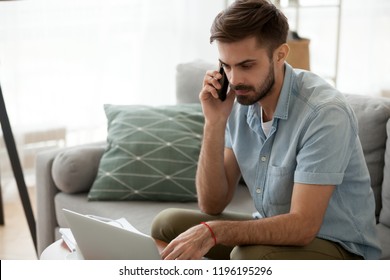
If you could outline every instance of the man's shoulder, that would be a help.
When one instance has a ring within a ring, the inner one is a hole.
[[[321,77],[314,73],[309,71],[294,69],[295,75],[295,81],[294,86],[292,90],[292,95],[308,106],[315,110],[321,109],[321,108],[329,106],[336,106],[341,108],[349,112],[349,106],[344,95],[337,89],[327,81]]]

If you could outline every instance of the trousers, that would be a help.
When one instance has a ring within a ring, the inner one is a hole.
[[[205,257],[210,259],[223,260],[229,259],[236,260],[353,260],[362,259],[362,257],[348,251],[337,243],[327,240],[319,238],[315,238],[311,243],[305,246],[286,246],[264,245],[250,245],[230,247],[218,244],[211,249]],[[234,220],[236,221],[253,219],[252,215],[233,212],[227,212],[217,215],[209,215],[196,210],[192,210],[173,208],[162,210],[153,220],[151,233],[153,238],[164,241],[168,243],[182,233],[191,227],[203,222],[214,220]]]

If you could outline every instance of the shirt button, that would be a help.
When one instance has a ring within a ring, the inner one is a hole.
[[[268,159],[267,158],[266,156],[262,156],[261,159],[262,162],[264,162]]]
[[[257,194],[260,194],[261,193],[261,189],[259,188],[257,188],[256,191]]]

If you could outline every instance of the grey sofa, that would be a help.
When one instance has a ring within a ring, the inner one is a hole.
[[[95,178],[100,160],[105,150],[106,143],[96,143],[77,147],[63,148],[58,150],[43,152],[37,155],[36,170],[37,202],[37,225],[38,247],[39,254],[49,245],[60,237],[58,231],[59,227],[67,227],[66,221],[61,211],[62,207],[83,213],[107,217],[114,219],[124,217],[137,228],[144,233],[149,233],[152,221],[156,214],[165,208],[174,207],[197,209],[197,204],[193,202],[184,203],[174,202],[132,201],[87,201],[87,194]],[[363,147],[372,182],[372,187],[375,195],[377,226],[383,251],[382,259],[390,259],[390,140],[388,136],[390,132],[390,99],[353,95],[346,95],[358,118],[359,124],[359,134]],[[215,66],[199,61],[177,65],[176,90],[178,103],[187,103],[198,102],[198,95],[206,69],[215,69]],[[227,210],[251,213],[255,211],[247,189],[243,184],[239,184],[233,201]]]

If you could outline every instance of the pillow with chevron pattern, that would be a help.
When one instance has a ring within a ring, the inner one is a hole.
[[[88,194],[88,199],[92,201],[99,200],[140,200],[185,202],[197,200],[195,185],[195,176],[202,138],[204,119],[200,104],[183,104],[179,105],[164,106],[106,105],[104,107],[108,122],[107,148],[100,162],[97,176]]]

